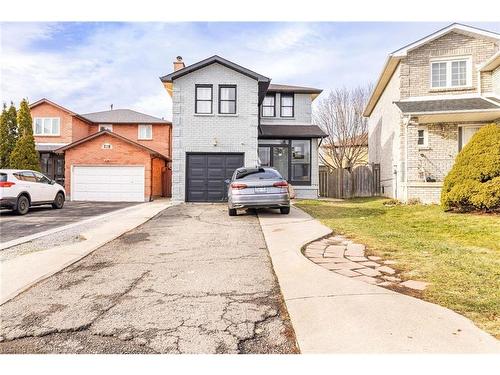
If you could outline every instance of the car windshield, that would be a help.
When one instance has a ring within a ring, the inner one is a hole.
[[[262,169],[242,170],[241,173],[237,172],[236,176],[236,180],[253,180],[257,179],[262,180],[266,180],[270,179],[274,180],[278,179],[282,179],[281,175],[276,171],[270,170],[265,170],[261,168]]]
[[[0,182],[6,182],[7,180],[7,174],[5,173],[0,173]]]

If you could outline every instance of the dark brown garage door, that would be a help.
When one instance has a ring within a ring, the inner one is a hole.
[[[218,202],[227,200],[227,187],[224,180],[231,178],[235,169],[244,165],[244,153],[187,153],[186,180],[186,201],[193,202]]]

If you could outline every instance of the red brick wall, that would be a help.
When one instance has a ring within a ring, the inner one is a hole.
[[[31,114],[34,122],[35,117],[60,117],[60,136],[35,136],[35,141],[38,143],[70,143],[86,136],[89,134],[89,125],[86,123],[76,118],[68,112],[63,110],[48,103],[43,103],[31,109]]]
[[[68,197],[71,193],[71,166],[98,165],[143,165],[145,168],[145,200],[149,200],[151,189],[151,157],[149,153],[124,141],[108,135],[101,136],[69,149],[65,153],[65,187]],[[153,189],[153,193],[160,191],[159,195],[161,195],[161,184],[159,188],[154,177]],[[112,149],[102,149],[103,143],[108,143],[112,145]]]
[[[153,140],[138,140],[138,124],[113,124],[113,132],[125,137],[145,146],[165,155],[170,156],[170,126],[168,125],[153,124]],[[98,131],[98,124],[91,126],[90,133],[94,133]]]

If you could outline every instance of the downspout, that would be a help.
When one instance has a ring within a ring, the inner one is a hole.
[[[153,161],[155,158],[156,157],[151,157],[150,162],[150,193],[149,202],[153,201]]]

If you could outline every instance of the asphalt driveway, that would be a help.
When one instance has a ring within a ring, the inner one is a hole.
[[[294,334],[281,295],[257,217],[250,214],[229,218],[225,205],[202,204],[198,205],[182,204],[165,210],[150,221],[102,247],[87,257],[23,293],[0,307],[0,352],[5,353],[297,353]]]
[[[62,209],[58,210],[48,206],[32,207],[26,215],[20,216],[9,210],[0,210],[0,232],[1,242],[5,242],[26,236],[31,235],[61,226],[80,221],[130,206],[138,204],[129,202],[73,202],[67,201]]]

